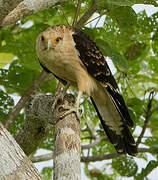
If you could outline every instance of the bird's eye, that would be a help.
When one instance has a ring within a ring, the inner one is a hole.
[[[45,39],[43,35],[41,37],[42,42],[43,41],[45,40]]]
[[[56,40],[56,42],[59,42],[62,38],[61,37],[57,37]]]

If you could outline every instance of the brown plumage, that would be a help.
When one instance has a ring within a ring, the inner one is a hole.
[[[103,127],[109,139],[116,149],[118,153],[127,153],[131,155],[136,155],[137,151],[134,139],[131,134],[128,126],[133,126],[133,123],[129,115],[128,110],[122,96],[119,92],[118,87],[114,78],[110,70],[104,57],[99,49],[96,45],[86,34],[81,31],[64,25],[54,26],[49,28],[43,32],[38,36],[37,41],[36,49],[39,60],[42,66],[54,74],[59,78],[71,84],[79,89],[79,97],[81,94],[81,92],[85,93],[90,96],[93,104],[96,110],[101,121]]]

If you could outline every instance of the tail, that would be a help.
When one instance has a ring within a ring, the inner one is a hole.
[[[131,119],[123,119],[126,118],[130,118],[127,109],[123,109],[123,111],[127,111],[127,112],[123,118],[119,111],[118,113],[118,108],[115,106],[118,105],[114,102],[112,100],[109,94],[106,90],[102,90],[102,94],[101,92],[100,94],[94,93],[93,97],[91,97],[91,100],[95,108],[100,120],[103,127],[110,141],[114,146],[116,150],[119,154],[127,153],[130,155],[134,156],[137,154],[137,150],[134,138],[132,136],[128,127],[129,125],[129,121],[131,122]],[[123,103],[124,101],[122,97]],[[130,123],[131,126],[132,123]]]

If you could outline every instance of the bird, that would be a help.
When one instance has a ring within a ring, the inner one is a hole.
[[[117,84],[107,63],[105,58],[99,48],[96,44],[86,33],[79,29],[70,26],[62,25],[55,25],[48,28],[44,31],[39,34],[36,41],[36,52],[41,65],[46,71],[52,73],[59,79],[77,88],[79,92],[76,103],[78,107],[79,105],[80,99],[83,93],[89,96],[101,122],[103,128],[109,140],[114,146],[118,154],[128,154],[134,156],[137,154],[137,149],[135,141],[131,133],[129,128],[134,126],[134,124],[129,114],[128,109],[124,100],[120,92]]]

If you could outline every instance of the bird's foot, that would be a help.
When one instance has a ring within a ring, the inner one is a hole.
[[[61,115],[57,117],[57,121],[59,121],[59,120],[64,118],[68,115],[72,113],[75,113],[77,118],[77,120],[79,120],[80,122],[81,114],[82,110],[78,107],[75,105],[75,107],[74,107],[67,105],[63,105],[59,106],[58,110],[61,111],[67,111],[65,112]]]
[[[69,83],[67,83],[67,85],[62,89],[64,90],[59,89],[55,94],[55,99],[52,105],[52,111],[53,111],[58,103],[59,100],[63,101],[64,95],[65,97],[66,92],[69,87]]]
[[[54,102],[53,102],[52,106],[52,110],[53,112],[55,108],[58,103],[59,100],[62,101],[64,97],[64,95],[61,91],[55,94],[55,96]]]
[[[80,98],[82,94],[82,93],[80,90],[79,92],[76,103],[74,104],[76,105],[69,105],[69,103],[63,104],[58,106],[57,111],[58,113],[55,115],[56,119],[57,118],[56,122],[57,122],[61,119],[62,119],[66,116],[72,113],[75,113],[78,120],[80,121],[81,115],[82,110],[79,108],[79,104]],[[60,97],[55,99],[57,100],[53,103],[53,105],[54,107],[52,108],[56,109],[56,105],[58,104],[58,100],[64,100],[65,93],[60,94],[59,92],[59,95],[56,95]],[[60,115],[56,115],[58,114],[60,114]],[[59,103],[60,105],[60,102]]]

